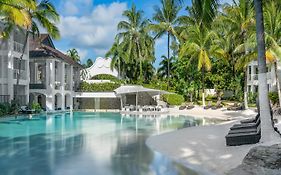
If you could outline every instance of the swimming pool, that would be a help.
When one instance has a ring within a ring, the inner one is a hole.
[[[174,116],[151,117],[122,117],[120,113],[96,113],[74,112],[74,113],[51,115],[43,115],[33,116],[32,119],[17,119],[0,122],[0,174],[7,175],[108,175],[195,175],[196,173],[175,162],[172,161],[160,154],[151,150],[145,145],[145,141],[150,135],[157,134],[185,127],[196,125],[201,125],[212,121],[208,121],[185,116],[173,117]]]

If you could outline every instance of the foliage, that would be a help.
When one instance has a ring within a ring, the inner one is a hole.
[[[42,108],[39,103],[35,102],[34,101],[31,105],[31,109],[34,110],[35,110],[36,114],[37,113],[41,112]]]
[[[111,92],[117,88],[120,87],[120,83],[92,83],[82,82],[80,85],[80,91],[85,92]]]
[[[270,101],[274,104],[278,103],[278,93],[276,92],[269,92],[269,97]]]
[[[0,116],[6,116],[4,115],[14,114],[16,113],[18,108],[17,107],[17,103],[14,101],[10,102],[12,103],[0,103]]]
[[[258,96],[258,93],[249,93],[248,99],[249,103],[251,103],[255,104]]]
[[[176,94],[163,94],[161,97],[163,101],[164,101],[170,105],[181,105],[184,101],[184,97],[182,95]]]
[[[71,48],[73,49],[69,49],[67,52],[67,55],[73,59],[74,61],[79,62],[80,62],[80,57],[78,52],[75,48]]]
[[[107,74],[98,74],[100,75],[96,75],[91,78],[91,80],[106,80],[117,81],[118,80],[115,76]]]

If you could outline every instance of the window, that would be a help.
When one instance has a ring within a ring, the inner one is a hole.
[[[248,66],[248,70],[250,76],[251,74],[251,66]]]

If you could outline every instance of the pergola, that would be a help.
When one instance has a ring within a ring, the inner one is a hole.
[[[135,98],[136,104],[136,109],[138,105],[139,92],[140,93],[146,93],[150,95],[152,97],[158,95],[164,94],[168,94],[170,92],[168,92],[161,90],[146,88],[142,86],[138,85],[124,85],[114,90],[116,96],[120,97],[121,101],[121,108],[123,108],[122,96],[129,94],[136,94],[136,100]]]

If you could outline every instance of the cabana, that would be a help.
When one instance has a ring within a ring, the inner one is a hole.
[[[152,105],[150,99],[151,99],[155,96],[163,94],[168,94],[168,92],[161,90],[152,89],[143,87],[144,86],[136,85],[124,85],[114,90],[115,94],[120,98],[121,102],[121,108],[122,110],[125,103],[125,105],[128,103],[133,103],[133,105],[135,105],[137,112],[138,110],[138,106],[143,105]],[[148,98],[149,96],[150,98],[149,100]]]

